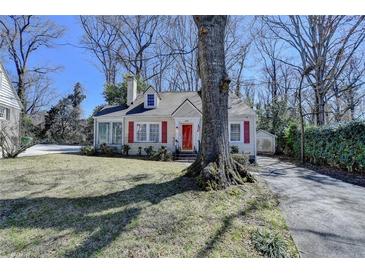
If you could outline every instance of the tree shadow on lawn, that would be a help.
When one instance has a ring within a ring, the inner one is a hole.
[[[81,245],[72,250],[66,251],[62,256],[69,257],[90,257],[94,256],[101,250],[109,245],[122,233],[127,230],[127,225],[134,219],[138,217],[142,209],[133,205],[144,201],[156,204],[169,197],[189,191],[199,191],[196,185],[193,181],[183,177],[178,177],[176,179],[160,183],[140,184],[125,190],[105,195],[92,197],[68,198],[58,198],[48,197],[32,198],[4,199],[0,200],[0,229],[13,228],[31,228],[46,229],[51,228],[59,230],[72,229],[76,232],[89,232],[90,236],[83,241]],[[120,211],[102,214],[102,211],[114,209],[123,206],[131,206]],[[145,177],[141,176],[141,180]]]
[[[241,210],[236,213],[226,216],[223,220],[223,224],[222,225],[213,236],[208,240],[203,248],[197,253],[196,257],[200,258],[202,257],[206,257],[211,253],[228,231],[232,228],[233,224],[233,223],[236,219],[245,217],[251,212],[257,209],[257,205],[254,203],[249,203],[245,208]]]

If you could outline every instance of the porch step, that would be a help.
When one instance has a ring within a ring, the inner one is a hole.
[[[188,159],[181,160],[183,159],[176,159],[175,162],[184,163],[192,163],[196,160],[195,159],[187,160]]]
[[[184,161],[193,162],[196,158],[197,157],[197,153],[193,152],[181,152],[177,154],[176,152],[174,155],[174,160],[179,161]]]

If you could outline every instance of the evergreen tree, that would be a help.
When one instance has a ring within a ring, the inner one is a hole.
[[[125,76],[122,83],[112,84],[106,84],[104,88],[103,95],[105,100],[107,104],[112,105],[121,105],[126,104],[127,100],[127,76]],[[148,84],[140,77],[137,77],[137,92],[140,93],[144,91],[148,88]]]
[[[44,132],[48,139],[50,141],[58,143],[80,143],[84,142],[83,130],[80,122],[81,116],[81,103],[87,97],[84,95],[84,91],[80,83],[76,83],[72,93],[62,99],[54,106],[47,112],[45,119],[45,127]]]

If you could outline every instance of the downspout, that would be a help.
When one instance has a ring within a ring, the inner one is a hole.
[[[255,163],[256,161],[257,154],[256,149],[257,144],[256,135],[256,113],[255,111],[254,120],[254,153]]]
[[[94,132],[93,145],[95,148],[96,146],[96,142],[97,138],[96,134],[97,136],[97,129],[96,131],[97,125],[97,121],[95,117],[93,117],[94,122],[93,124],[94,130],[93,128]]]

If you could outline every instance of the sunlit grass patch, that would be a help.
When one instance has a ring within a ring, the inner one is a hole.
[[[187,165],[173,162],[157,162],[132,159],[93,157],[86,157],[74,155],[48,155],[0,161],[0,256],[5,257],[259,257],[264,255],[255,249],[251,236],[254,231],[262,227],[270,228],[280,234],[286,243],[288,256],[297,256],[297,253],[275,199],[261,183],[230,187],[224,191],[205,192],[198,189],[195,182],[180,176]]]

